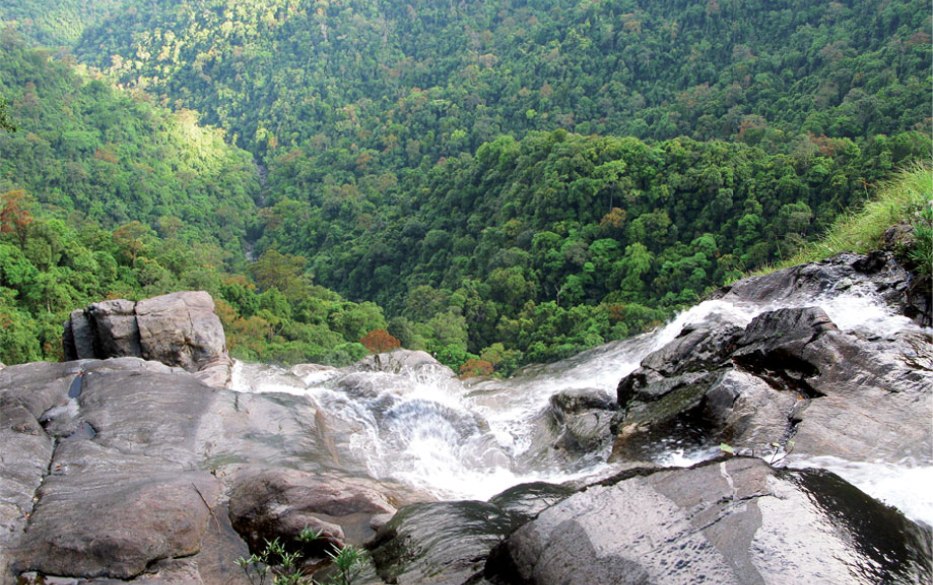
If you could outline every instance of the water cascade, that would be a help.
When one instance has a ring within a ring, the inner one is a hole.
[[[626,340],[613,342],[557,363],[528,367],[510,378],[460,381],[447,369],[433,364],[399,368],[395,371],[375,371],[358,368],[282,368],[237,362],[234,369],[234,391],[260,393],[285,393],[307,397],[316,410],[307,413],[332,431],[331,440],[343,464],[375,478],[396,480],[446,499],[486,499],[516,484],[538,480],[558,482],[598,475],[611,469],[606,462],[609,445],[558,463],[540,454],[548,445],[536,444],[552,394],[572,390],[601,391],[613,399],[619,381],[636,368],[644,357],[673,340],[687,324],[724,323],[745,327],[756,315],[779,306],[709,300],[690,309],[655,331]],[[829,469],[872,496],[897,507],[910,517],[933,526],[933,495],[923,487],[933,481],[933,462],[928,458],[881,464],[829,458],[806,460],[790,455],[781,459],[781,465]],[[805,305],[822,307],[841,331],[853,331],[867,338],[884,338],[920,328],[906,317],[898,316],[870,294],[851,289],[839,294],[828,294],[807,299]],[[718,444],[689,448],[671,443],[658,451],[654,463],[683,467],[720,454]]]

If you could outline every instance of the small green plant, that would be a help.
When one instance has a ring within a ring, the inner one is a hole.
[[[318,585],[314,580],[303,576],[299,566],[304,559],[300,551],[288,552],[283,542],[277,537],[272,540],[266,540],[266,545],[261,553],[239,558],[234,562],[241,567],[253,585],[264,585],[271,574],[271,585]],[[321,585],[352,585],[365,563],[364,551],[352,545],[340,547],[335,545],[327,554],[338,574]],[[320,540],[324,531],[306,527],[301,530],[295,540],[307,544]]]
[[[925,202],[916,214],[916,218],[913,223],[914,237],[914,244],[908,252],[908,258],[915,264],[918,275],[922,278],[929,278],[933,272],[933,199]]]
[[[241,557],[236,560],[236,564],[242,568],[253,585],[264,585],[270,573],[272,577],[271,585],[296,585],[301,583],[302,576],[296,565],[301,559],[300,553],[296,552],[289,553],[282,542],[277,537],[270,541],[266,539],[266,548],[258,555],[254,554],[247,558]]]
[[[300,532],[297,538],[300,542],[306,543],[310,543],[319,540],[323,533],[323,530],[315,529],[305,526]]]
[[[333,585],[351,585],[361,570],[364,562],[363,551],[352,545],[348,545],[341,548],[335,546],[333,551],[328,554],[339,574],[332,580]]]

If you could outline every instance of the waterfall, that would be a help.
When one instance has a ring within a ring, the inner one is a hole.
[[[666,325],[650,333],[600,346],[561,362],[527,367],[510,378],[462,382],[444,367],[404,369],[396,373],[355,368],[296,370],[236,362],[233,389],[240,392],[297,394],[308,398],[317,410],[310,416],[326,427],[341,458],[361,468],[374,478],[396,480],[446,499],[486,499],[518,483],[533,481],[563,482],[609,472],[608,449],[558,465],[536,457],[536,431],[554,393],[577,389],[602,391],[614,397],[618,382],[636,368],[644,357],[673,340],[687,324],[728,323],[743,327],[761,312],[778,308],[775,304],[764,305],[710,299],[682,313]],[[875,497],[897,506],[916,519],[933,524],[933,499],[921,486],[933,477],[931,461],[911,461],[901,466],[828,460],[787,462],[796,467],[822,467],[833,471]],[[798,300],[795,306],[820,305],[840,329],[870,338],[889,337],[919,326],[895,314],[882,303],[866,293],[850,289],[842,293]],[[706,448],[688,452],[673,447],[654,461],[664,466],[686,466],[719,454],[719,450]],[[913,477],[911,485],[895,479]]]

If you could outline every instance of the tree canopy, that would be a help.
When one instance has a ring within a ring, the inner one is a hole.
[[[919,0],[770,1],[756,0],[530,0],[428,1],[350,0],[112,0],[97,2],[25,0],[0,7],[0,245],[0,317],[7,325],[0,360],[55,357],[54,325],[68,310],[102,296],[138,296],[188,286],[214,293],[236,355],[258,360],[346,362],[395,343],[428,351],[465,374],[507,373],[524,362],[556,359],[593,345],[642,331],[745,271],[784,259],[851,210],[857,210],[898,167],[931,157],[931,15]]]

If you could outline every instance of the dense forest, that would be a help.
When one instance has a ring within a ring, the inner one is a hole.
[[[846,211],[859,208],[898,167],[930,159],[931,41],[929,6],[916,0],[852,0],[830,3],[739,1],[548,0],[489,2],[346,0],[229,0],[62,2],[54,10],[26,0],[0,10],[0,194],[0,285],[5,341],[0,340],[0,361],[56,357],[57,325],[69,310],[105,296],[137,297],[180,288],[205,288],[217,298],[235,356],[269,361],[346,363],[371,349],[395,345],[426,349],[466,373],[508,372],[523,363],[549,360],[641,331],[743,272],[784,258]]]
[[[105,298],[140,298],[182,289],[204,289],[214,294],[235,356],[272,361],[312,360],[345,364],[367,354],[359,340],[369,331],[387,326],[381,309],[370,303],[353,303],[302,278],[303,265],[293,269],[296,277],[283,286],[281,263],[273,252],[248,265],[243,239],[256,214],[259,181],[250,154],[224,143],[221,130],[200,128],[192,111],[173,112],[151,105],[144,95],[132,97],[96,77],[77,73],[68,59],[54,59],[45,51],[24,48],[21,39],[7,31],[0,52],[0,90],[10,101],[9,116],[4,108],[0,136],[0,361],[10,363],[59,357],[62,322],[71,310]]]

